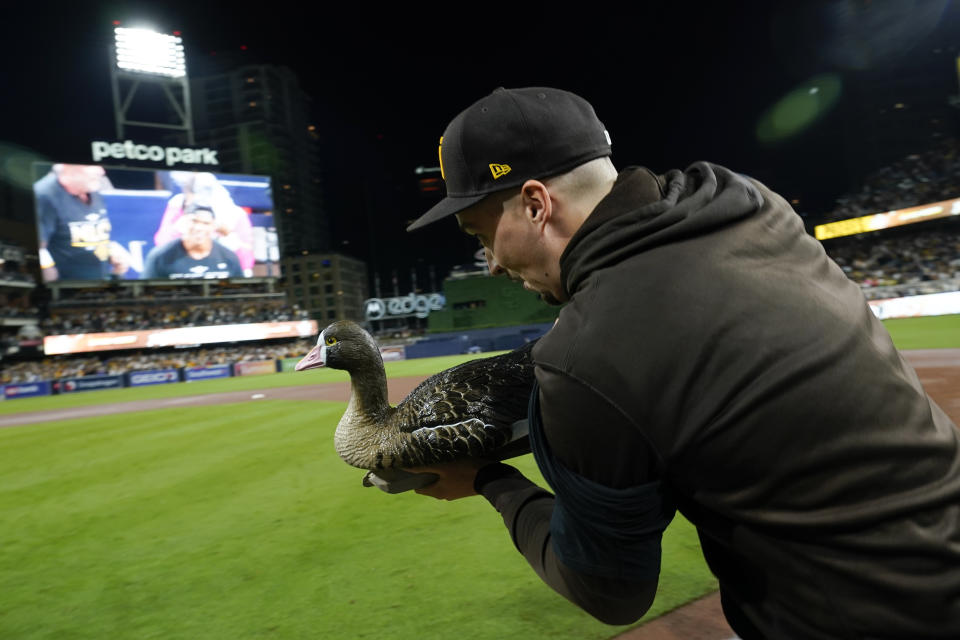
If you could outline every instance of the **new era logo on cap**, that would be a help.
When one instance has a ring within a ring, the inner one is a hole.
[[[470,106],[453,119],[444,132],[439,149],[441,172],[448,196],[407,228],[413,230],[468,208],[491,193],[522,185],[526,180],[545,178],[563,173],[591,160],[612,154],[609,135],[588,102],[575,94],[556,88],[499,89]]]
[[[489,166],[492,175],[495,180],[500,178],[504,176],[511,171],[511,166],[504,164],[497,164],[491,163]]]

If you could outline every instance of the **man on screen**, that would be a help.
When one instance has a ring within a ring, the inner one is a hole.
[[[98,279],[122,275],[127,271],[130,261],[129,253],[118,243],[110,240],[111,225],[100,190],[110,185],[102,166],[89,165],[55,164],[49,173],[34,184],[37,217],[40,265],[44,281]]]
[[[173,183],[182,191],[172,196],[169,200],[159,227],[154,236],[154,241],[157,247],[180,237],[182,233],[183,215],[186,210],[200,203],[206,204],[214,211],[216,222],[217,242],[236,253],[237,257],[246,276],[252,276],[255,259],[253,248],[253,229],[248,212],[235,203],[230,193],[213,173],[203,172],[171,171],[169,175]]]
[[[215,242],[216,224],[213,211],[209,207],[197,206],[189,209],[184,215],[185,222],[182,236],[151,250],[146,257],[141,279],[214,279],[243,277],[243,272],[236,254],[231,250]]]

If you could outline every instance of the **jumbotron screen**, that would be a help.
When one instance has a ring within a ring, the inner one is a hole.
[[[166,280],[266,277],[279,275],[279,254],[270,180],[267,176],[226,174],[194,171],[145,170],[94,165],[36,163],[34,190],[41,269],[45,282],[121,279]]]

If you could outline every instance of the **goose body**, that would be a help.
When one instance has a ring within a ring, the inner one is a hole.
[[[386,375],[377,342],[361,326],[349,321],[338,321],[321,331],[316,347],[295,367],[300,370],[324,366],[348,371],[351,379],[351,396],[347,409],[338,424],[334,439],[336,451],[347,464],[374,472],[422,466],[465,458],[501,459],[529,451],[526,439],[514,425],[525,418],[534,379],[534,371],[531,353],[533,343],[502,355],[470,361],[433,375],[419,385],[395,407],[388,403]]]

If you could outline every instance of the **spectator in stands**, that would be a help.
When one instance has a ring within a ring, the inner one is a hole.
[[[253,302],[219,300],[215,303],[197,304],[188,304],[181,307],[166,306],[144,307],[141,302],[137,307],[121,306],[113,308],[56,308],[49,318],[42,321],[42,325],[48,335],[67,333],[85,333],[103,331],[121,331],[168,327],[263,322],[276,322],[309,319],[309,314],[295,306],[289,309],[282,300],[257,301]]]
[[[937,283],[933,290],[943,291],[960,289],[960,220],[950,219],[930,227],[925,222],[922,230],[905,228],[834,239],[824,242],[825,250],[841,267],[850,279],[858,283],[864,289],[928,283]]]
[[[906,157],[892,164],[882,167],[867,177],[859,190],[837,198],[837,207],[824,217],[824,221],[852,218],[935,202],[960,197],[960,141],[948,137],[927,150]]]

